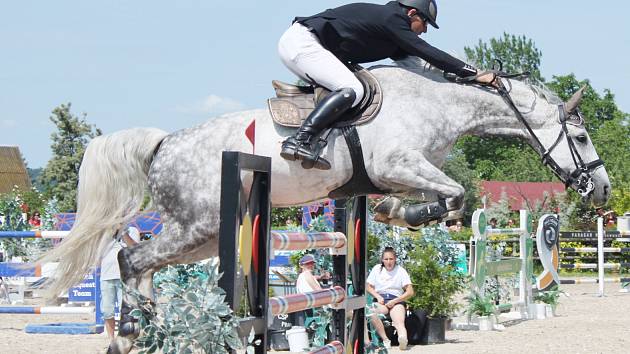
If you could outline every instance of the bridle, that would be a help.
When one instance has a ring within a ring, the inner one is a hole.
[[[580,112],[577,108],[567,114],[564,103],[558,105],[558,123],[561,124],[561,129],[555,141],[549,148],[545,148],[513,101],[510,95],[510,91],[506,88],[501,79],[520,78],[529,76],[529,72],[514,74],[509,74],[496,69],[491,71],[496,75],[498,84],[495,88],[503,99],[514,112],[517,118],[526,128],[534,142],[535,149],[540,155],[543,165],[550,167],[553,172],[565,185],[566,188],[571,187],[575,190],[583,197],[588,197],[594,190],[593,174],[600,167],[604,165],[603,159],[598,159],[585,163],[578,151],[572,138],[568,133],[567,123],[570,117],[574,115],[578,117],[578,123],[574,125],[584,125],[584,120]],[[566,139],[575,168],[571,173],[565,172],[551,155],[552,151],[556,148],[563,137]],[[460,78],[454,77],[445,73],[445,77],[451,81],[470,84],[476,84],[475,80],[476,76],[469,78]]]
[[[536,146],[535,149],[539,152],[543,165],[549,166],[555,175],[564,183],[566,187],[572,187],[583,197],[589,196],[594,190],[594,185],[592,176],[597,169],[605,164],[602,159],[598,159],[585,163],[583,159],[580,155],[576,147],[573,139],[568,133],[567,123],[571,115],[575,114],[579,119],[581,126],[584,121],[579,110],[577,108],[572,112],[566,113],[565,107],[564,103],[558,105],[558,121],[561,125],[561,129],[554,143],[547,150],[535,134],[529,124],[515,105],[508,91],[500,80],[498,92],[514,112],[519,121],[526,127]],[[551,155],[552,151],[556,148],[563,137],[566,139],[575,168],[571,173],[565,172]]]

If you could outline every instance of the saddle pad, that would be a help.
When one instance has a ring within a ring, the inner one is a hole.
[[[268,99],[268,107],[274,122],[282,126],[291,127],[299,127],[308,116],[315,106],[315,101],[324,96],[318,92],[319,88],[314,93],[303,94],[287,97],[278,97]],[[347,120],[348,124],[357,125],[362,125],[372,120],[379,113],[382,103],[382,90],[377,80],[369,70],[363,69],[355,73],[364,86],[366,97],[372,97],[371,102],[366,102],[365,106],[360,111],[360,117],[356,116],[352,120]]]

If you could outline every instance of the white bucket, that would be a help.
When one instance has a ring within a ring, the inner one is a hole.
[[[289,347],[291,352],[302,352],[309,349],[309,345],[308,340],[308,336],[304,327],[299,326],[295,326],[290,329],[286,331],[287,341],[288,339]]]

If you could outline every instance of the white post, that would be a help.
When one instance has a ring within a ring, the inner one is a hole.
[[[604,244],[603,239],[604,241],[604,235],[603,218],[599,217],[597,220],[597,224],[598,232],[597,236],[598,258],[598,267],[599,287],[599,291],[598,296],[603,297],[604,295],[604,250],[603,248]]]
[[[528,318],[529,305],[529,301],[527,288],[528,284],[527,273],[527,261],[526,246],[527,238],[530,236],[527,231],[527,220],[528,222],[527,210],[520,210],[520,222],[519,243],[521,263],[521,269],[519,275],[519,300],[521,304],[521,308],[520,310],[522,318]]]

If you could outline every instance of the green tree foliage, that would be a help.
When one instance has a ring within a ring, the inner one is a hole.
[[[86,147],[89,141],[94,137],[102,134],[100,130],[86,122],[86,113],[79,117],[71,113],[71,104],[67,103],[55,108],[50,119],[59,130],[51,135],[53,156],[41,173],[40,182],[45,186],[47,195],[55,197],[58,201],[58,206],[61,211],[74,211],[76,207],[76,199],[79,167]]]
[[[480,39],[477,46],[473,48],[465,47],[464,50],[468,60],[474,62],[479,68],[488,69],[492,69],[496,59],[500,60],[503,64],[503,71],[514,73],[528,71],[530,72],[530,77],[540,81],[544,80],[540,72],[540,67],[542,52],[537,48],[532,40],[524,36],[517,36],[503,33],[503,37],[498,39],[494,38],[490,39],[489,43],[484,42]]]

